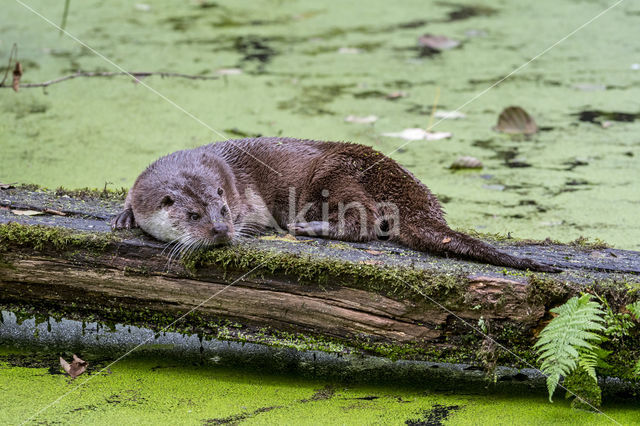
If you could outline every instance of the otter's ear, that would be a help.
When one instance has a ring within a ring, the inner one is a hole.
[[[222,188],[220,186],[217,191],[218,195],[221,196],[222,196],[224,192]]]
[[[161,207],[166,207],[170,206],[174,204],[174,201],[172,197],[168,195],[167,195],[163,197],[160,204],[161,204]]]

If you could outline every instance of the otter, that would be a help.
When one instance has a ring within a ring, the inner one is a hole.
[[[288,138],[256,138],[224,141],[173,153],[158,159],[142,172],[127,195],[123,211],[112,220],[112,229],[139,227],[159,240],[176,243],[182,251],[230,243],[242,237],[254,236],[269,228],[285,229],[294,235],[317,236],[352,242],[385,239],[413,249],[443,255],[450,255],[495,265],[546,272],[559,272],[555,267],[503,252],[484,242],[463,233],[452,230],[445,221],[443,210],[435,195],[410,172],[395,161],[370,147],[354,143],[317,141]]]

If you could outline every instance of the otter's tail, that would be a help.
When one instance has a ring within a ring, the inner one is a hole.
[[[542,272],[560,272],[561,270],[552,266],[544,264],[528,258],[517,257],[501,251],[482,241],[444,226],[440,225],[430,229],[421,235],[400,236],[402,242],[412,248],[424,251],[434,252],[442,255],[453,254],[465,258],[495,265]]]

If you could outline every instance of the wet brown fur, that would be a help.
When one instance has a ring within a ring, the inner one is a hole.
[[[232,239],[236,228],[241,227],[248,216],[262,217],[260,210],[266,208],[276,222],[270,224],[262,220],[253,221],[252,229],[275,225],[304,234],[320,233],[327,237],[347,241],[366,241],[375,239],[389,227],[397,231],[389,234],[389,239],[413,249],[445,255],[449,254],[501,266],[552,272],[558,269],[528,259],[512,256],[468,235],[450,229],[445,220],[441,206],[429,189],[398,163],[369,147],[359,144],[278,138],[260,138],[226,141],[174,153],[159,160],[142,173],[129,193],[124,212],[114,220],[114,228],[135,226],[135,219],[161,208],[161,201],[167,191],[177,198],[188,199],[202,205],[213,201],[218,209],[221,202],[226,203],[232,214],[227,220]],[[345,226],[338,227],[338,204],[357,202],[366,208],[366,231],[361,233],[360,214],[356,209],[345,210]],[[295,189],[296,213],[312,202],[304,217],[306,224],[290,224],[290,189]],[[398,207],[399,224],[388,223],[393,212],[379,203],[392,203]],[[328,206],[328,224],[323,221],[322,203]],[[222,186],[225,195],[219,200],[212,192]],[[261,205],[246,193],[259,195],[266,205]]]

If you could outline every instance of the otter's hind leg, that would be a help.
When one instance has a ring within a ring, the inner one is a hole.
[[[287,225],[288,230],[294,235],[317,236],[339,240],[356,242],[373,240],[375,236],[374,227],[375,217],[372,212],[352,212],[346,211],[343,215],[339,214],[333,214],[329,216],[328,221],[295,222]]]
[[[318,207],[312,210],[308,216],[310,220],[291,223],[286,225],[290,232],[297,235],[318,236],[345,241],[368,241],[375,238],[375,222],[377,215],[376,207],[358,183],[343,182],[342,186],[329,191],[329,198],[314,205]],[[324,215],[322,205],[326,206]]]

